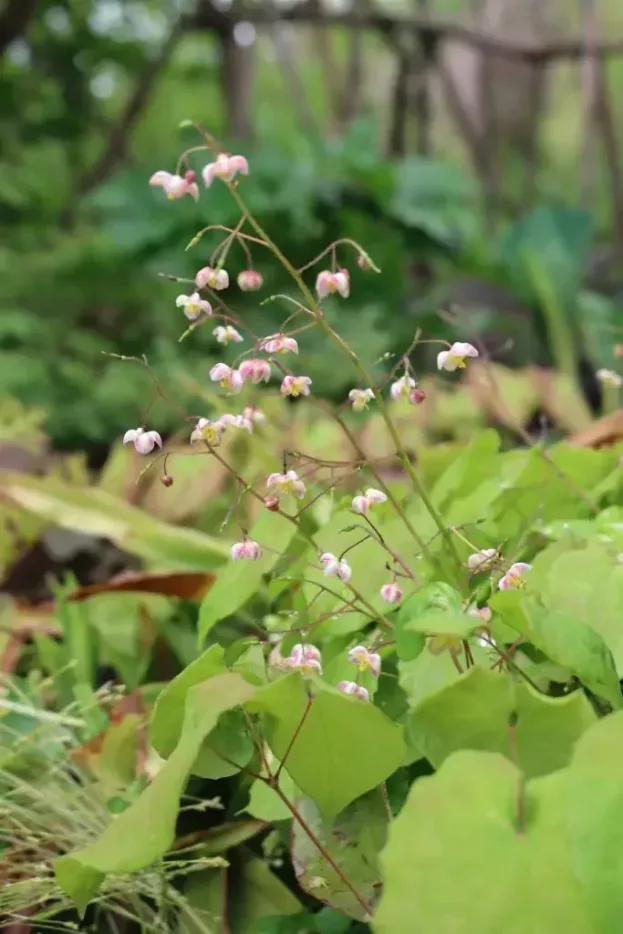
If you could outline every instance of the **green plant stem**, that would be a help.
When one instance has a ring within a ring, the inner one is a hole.
[[[374,382],[357,356],[327,322],[313,295],[296,269],[266,233],[254,217],[247,209],[234,187],[230,185],[230,190],[242,214],[246,215],[249,223],[297,284],[310,306],[319,325],[324,332],[349,358],[367,385],[373,386]],[[378,406],[398,455],[415,491],[419,495],[438,528],[447,547],[457,566],[458,571],[461,567],[461,563],[450,534],[414,469],[402,445],[396,428],[392,421],[381,394],[375,390],[375,396]],[[398,509],[402,519],[408,522],[404,510]]]

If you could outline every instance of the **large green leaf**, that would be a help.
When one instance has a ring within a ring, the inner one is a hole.
[[[596,714],[581,690],[562,698],[551,698],[537,692],[524,682],[516,682],[505,674],[474,666],[453,683],[430,695],[411,711],[406,726],[409,742],[437,768],[451,754],[461,749],[469,749],[500,752],[512,760],[517,753],[519,766],[529,778],[565,767],[571,757],[574,743],[595,721]],[[511,715],[516,717],[516,754],[509,727]]]
[[[173,843],[180,799],[190,772],[205,738],[215,727],[221,713],[249,700],[256,690],[238,675],[224,673],[196,686],[188,694],[184,720],[178,744],[154,780],[129,808],[116,817],[97,840],[85,848],[61,857],[53,863],[58,882],[83,912],[108,873],[132,873],[152,864],[162,857]]]
[[[381,790],[375,790],[355,801],[330,823],[323,821],[315,804],[308,798],[299,799],[296,803],[298,811],[355,890],[372,911],[380,892],[380,871],[378,865],[378,855],[387,841],[388,811]],[[308,893],[350,917],[365,921],[368,914],[345,881],[328,863],[324,856],[295,820],[292,826],[291,846],[292,860],[299,884]]]
[[[282,553],[286,549],[296,532],[296,525],[279,514],[265,509],[249,533],[249,537],[266,549],[261,558],[255,561],[243,560],[230,562],[217,576],[216,582],[201,606],[199,621],[199,636],[202,641],[216,623],[240,609],[254,594],[260,587],[263,576],[273,569]]]
[[[265,735],[274,754],[281,759],[289,748],[308,706],[308,689],[314,692],[311,705],[287,759],[287,769],[296,786],[306,795],[314,800],[326,818],[337,814],[356,798],[378,786],[402,764],[406,752],[402,728],[391,721],[374,705],[345,695],[316,678],[308,686],[297,673],[292,673],[261,689],[247,705],[248,709],[266,715]]]
[[[623,852],[621,845],[623,830],[623,711],[603,719],[581,738],[577,746],[564,788],[565,809],[575,871],[584,891],[586,901],[595,920],[597,934],[617,934],[621,929],[621,918],[623,910],[623,890],[621,886],[623,875]]]
[[[582,903],[565,828],[563,799],[564,771],[531,781],[525,789],[517,769],[504,757],[490,753],[462,751],[447,759],[435,776],[417,780],[404,807],[390,827],[389,841],[381,856],[384,890],[374,922],[375,934],[413,934],[418,931],[445,934],[553,934],[564,930],[580,934],[595,934]]]
[[[73,487],[55,478],[44,478],[14,473],[0,473],[0,494],[9,501],[55,525],[96,536],[108,538],[122,549],[154,563],[166,564],[167,568],[193,569],[210,569],[221,563],[229,552],[227,544],[195,530],[168,525],[110,495],[101,489]]]

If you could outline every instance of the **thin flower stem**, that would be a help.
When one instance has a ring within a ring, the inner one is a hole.
[[[273,778],[274,782],[278,783],[282,771],[293,748],[301,732],[311,708],[313,701],[312,697],[308,695],[307,703],[299,723],[287,747],[283,757]]]
[[[365,899],[358,891],[345,873],[338,865],[300,813],[296,807],[287,797],[279,787],[279,785],[271,784],[272,788],[317,849],[321,855],[351,893],[365,912],[367,917],[372,917],[372,911]]]
[[[266,233],[253,215],[249,213],[242,199],[234,187],[230,185],[230,190],[239,208],[259,237],[263,239],[270,250],[297,284],[305,299],[311,307],[319,326],[324,332],[342,351],[351,361],[367,385],[372,385],[373,381],[366,369],[357,356],[327,322],[312,293],[296,269]],[[379,409],[399,457],[415,491],[419,495],[436,525],[460,573],[461,567],[461,562],[450,533],[416,473],[400,440],[396,427],[393,423],[382,395],[378,390],[374,390]],[[460,574],[452,575],[461,586]],[[404,511],[400,509],[399,514],[405,519]]]
[[[365,250],[355,241],[349,238],[341,238],[330,244],[318,255],[312,260],[302,267],[297,270],[301,274],[318,263],[325,256],[335,251],[338,246],[345,245],[351,246],[360,256],[364,256],[371,264],[370,269],[375,272],[380,273],[380,269],[373,263]]]

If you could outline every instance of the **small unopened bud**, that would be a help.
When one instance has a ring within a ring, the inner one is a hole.
[[[426,393],[422,390],[416,387],[409,395],[409,400],[410,404],[415,405],[420,405],[425,401],[426,397]]]
[[[373,265],[371,260],[369,256],[364,253],[360,253],[357,261],[359,266],[362,270],[367,271],[373,269]]]
[[[266,508],[272,511],[277,511],[279,508],[279,501],[278,497],[274,496],[268,496],[264,498],[264,504]]]
[[[255,291],[260,289],[263,284],[263,277],[258,271],[251,269],[243,270],[238,276],[237,280],[239,288],[243,291]]]
[[[173,485],[174,481],[173,477],[167,474],[164,475],[159,479],[164,487],[169,488]]]
[[[184,177],[185,181],[190,184],[196,182],[197,177],[196,173],[192,170],[185,171]]]

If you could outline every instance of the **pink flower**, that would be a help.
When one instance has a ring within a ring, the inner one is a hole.
[[[226,413],[219,418],[217,423],[221,426],[223,430],[229,427],[248,430],[249,434],[252,430],[252,423],[242,415],[235,415],[228,413]]]
[[[479,356],[477,349],[470,344],[465,342],[456,342],[451,345],[449,350],[440,352],[437,357],[437,365],[439,370],[453,371],[457,369],[461,369],[466,367],[466,358],[474,358]]]
[[[381,659],[379,654],[371,652],[364,646],[358,645],[348,651],[348,657],[349,661],[356,665],[360,672],[370,671],[375,677],[379,676],[381,669]]]
[[[369,693],[365,687],[359,685],[355,682],[345,680],[338,683],[337,688],[342,692],[348,695],[359,698],[364,701],[369,701],[370,697]]]
[[[220,444],[222,435],[226,427],[218,422],[214,422],[204,418],[200,418],[197,423],[190,436],[190,441],[191,445],[204,442],[211,446],[217,446]]]
[[[133,443],[137,452],[143,455],[151,453],[156,445],[162,449],[162,442],[160,434],[156,431],[146,431],[141,427],[126,431],[123,440],[123,444]]]
[[[260,340],[259,346],[258,350],[271,354],[277,354],[289,351],[298,354],[299,350],[297,341],[280,333],[278,333]]]
[[[189,295],[181,295],[177,296],[176,303],[176,307],[183,307],[185,316],[192,321],[197,319],[203,311],[208,317],[213,314],[212,305],[207,301],[202,299],[197,291]]]
[[[322,299],[328,296],[336,293],[344,298],[348,298],[350,290],[350,278],[347,269],[342,269],[336,273],[326,270],[319,273],[316,282],[316,290],[319,298]]]
[[[492,612],[490,608],[486,606],[481,608],[474,606],[467,610],[468,615],[478,618],[482,623],[487,624],[489,623],[492,617]]]
[[[266,417],[260,409],[252,406],[248,406],[243,409],[243,418],[248,421],[255,424],[262,424],[266,422]]]
[[[234,342],[238,343],[243,341],[243,338],[237,330],[232,326],[226,325],[228,326],[217,326],[212,332],[218,342],[224,345]]]
[[[422,390],[418,388],[414,388],[409,394],[408,400],[411,405],[419,405],[423,403],[426,398],[426,393]]]
[[[392,384],[390,388],[390,394],[393,399],[405,398],[409,399],[410,395],[416,389],[416,382],[411,376],[404,375]]]
[[[304,376],[296,376],[288,375],[283,378],[280,391],[283,395],[295,398],[301,395],[308,396],[310,393],[311,378]]]
[[[519,562],[513,564],[499,582],[497,587],[501,590],[520,588],[524,586],[523,576],[532,569],[532,565],[524,562]]]
[[[403,592],[400,586],[395,581],[384,585],[383,585],[380,592],[383,599],[390,604],[396,604],[400,602],[403,596]]]
[[[214,382],[218,382],[222,388],[227,390],[232,393],[237,393],[241,391],[245,384],[245,380],[239,371],[233,369],[224,363],[218,363],[209,370],[210,379]]]
[[[494,562],[498,555],[497,549],[484,549],[478,552],[472,553],[467,560],[467,567],[471,570],[479,573],[489,569]]]
[[[207,265],[198,271],[195,278],[195,284],[198,289],[208,287],[217,291],[226,289],[229,285],[229,276],[225,269],[215,269]]]
[[[271,376],[271,369],[268,361],[260,359],[250,359],[242,362],[239,367],[239,371],[244,381],[249,380],[252,384],[257,384],[263,381],[268,382]]]
[[[240,271],[237,280],[239,288],[243,291],[257,291],[263,286],[263,277],[258,271],[251,269]]]
[[[363,495],[355,496],[352,501],[352,509],[357,513],[366,515],[372,505],[386,502],[387,497],[382,491],[372,488],[368,488]]]
[[[322,675],[322,663],[320,651],[314,646],[310,644],[296,644],[293,648],[290,654],[284,661],[284,665],[291,669],[299,671],[304,674],[315,672]]]
[[[368,404],[374,397],[374,392],[370,387],[365,389],[354,389],[349,392],[349,399],[351,402],[353,411],[360,412],[368,408]]]
[[[181,176],[160,170],[153,174],[149,181],[149,185],[162,187],[166,194],[169,200],[173,200],[178,199],[188,194],[192,196],[196,202],[199,198],[199,189],[196,183],[196,174],[191,171],[186,172],[184,176]]]
[[[285,473],[274,473],[270,475],[267,480],[267,489],[276,491],[277,496],[291,494],[296,496],[300,499],[304,497],[305,493],[305,484],[294,470],[290,470]]]
[[[248,539],[237,543],[232,546],[230,552],[233,560],[249,559],[250,560],[258,560],[262,554],[261,546],[256,542]]]
[[[352,574],[352,570],[347,561],[343,559],[339,559],[331,553],[325,553],[321,555],[319,560],[323,567],[323,572],[325,576],[333,576],[337,577],[345,583],[350,581]]]
[[[220,153],[217,157],[215,161],[206,165],[202,171],[202,177],[206,187],[210,187],[215,178],[219,178],[226,182],[232,182],[237,174],[248,176],[249,172],[249,166],[246,158],[240,155],[230,155],[226,153]]]

